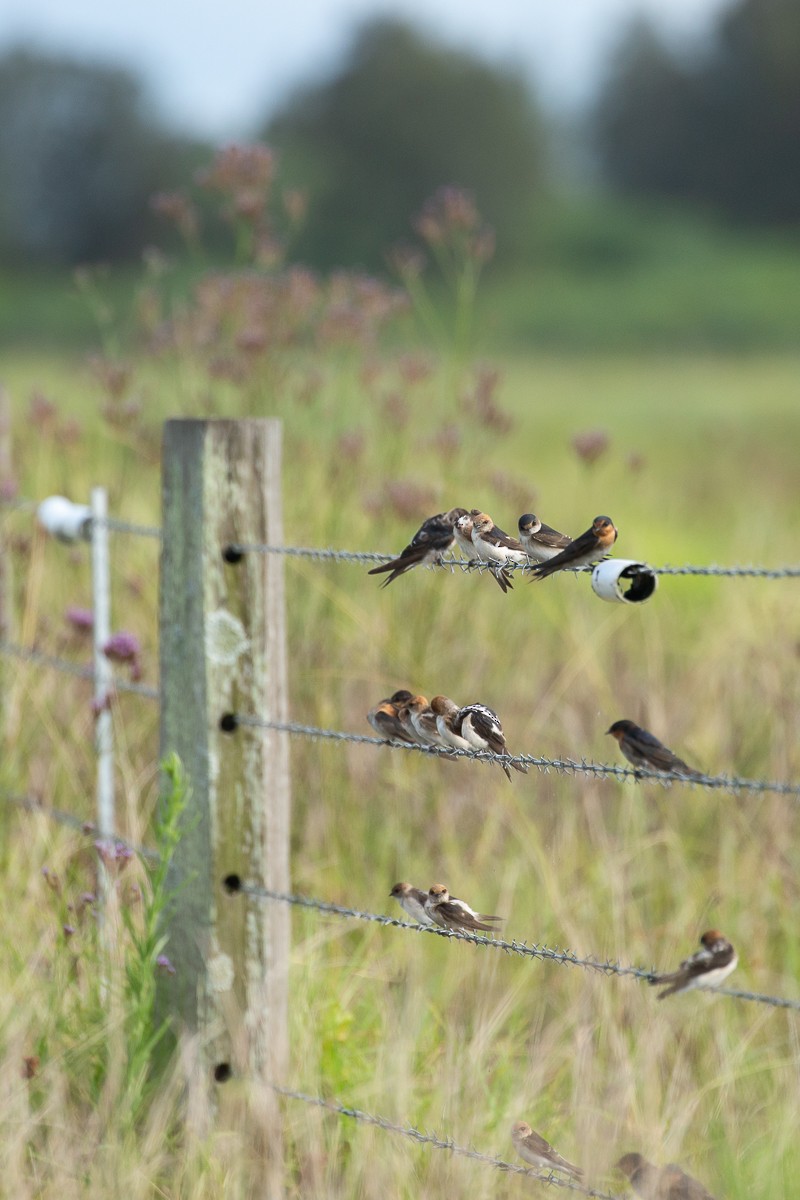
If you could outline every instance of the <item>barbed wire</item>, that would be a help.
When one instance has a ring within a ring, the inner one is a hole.
[[[110,530],[119,533],[128,534],[139,537],[152,538],[160,540],[163,534],[160,527],[139,524],[107,516],[98,521]]]
[[[226,890],[233,895],[240,892],[257,898],[286,904],[344,918],[360,920],[416,933],[434,935],[494,949],[509,954],[582,968],[607,977],[631,977],[651,983],[655,981],[659,973],[654,968],[648,969],[631,965],[624,965],[615,960],[604,960],[581,956],[569,950],[475,933],[443,929],[437,926],[422,925],[301,895],[276,891],[245,881],[240,881],[234,876],[228,876],[225,882]],[[800,1011],[800,999],[787,998],[737,989],[716,986],[702,989],[708,992],[778,1008]]]
[[[0,790],[0,801],[28,812],[42,815],[89,838],[96,839],[101,837],[99,829],[95,823],[66,811],[44,805],[39,797],[14,793]],[[109,836],[108,840],[119,844],[146,859],[157,862],[159,858],[158,853],[131,841],[116,833]]]
[[[86,680],[92,680],[96,677],[93,667],[77,663],[28,647],[0,639],[0,654],[4,654]],[[112,684],[114,690],[136,694],[149,699],[160,700],[159,690],[153,686],[115,677]]]
[[[733,776],[713,775],[688,776],[677,772],[658,771],[578,760],[552,758],[527,754],[498,754],[488,751],[443,748],[388,740],[373,736],[326,729],[297,723],[269,721],[251,715],[235,714],[235,720],[243,726],[268,729],[311,738],[371,745],[414,752],[446,758],[466,758],[489,764],[534,766],[545,774],[552,770],[560,774],[587,774],[599,777],[613,777],[621,779],[651,780],[665,785],[672,782],[718,790],[745,791],[791,795],[800,795],[800,785],[782,781],[756,780]]]
[[[426,1133],[411,1126],[403,1126],[382,1117],[324,1098],[270,1083],[271,1090],[286,1098],[299,1101],[410,1139],[422,1144],[482,1163],[503,1171],[526,1176],[543,1183],[561,1187],[598,1200],[622,1200],[617,1196],[591,1188],[551,1171],[544,1173],[508,1162],[500,1158],[455,1143],[452,1139],[433,1133]]]
[[[377,552],[366,552],[295,546],[281,546],[265,543],[232,543],[228,549],[239,554],[258,553],[308,558],[313,560],[379,564],[392,561],[397,555]],[[748,577],[777,579],[800,577],[800,566],[786,566],[773,568],[756,566],[685,565],[676,566],[668,565],[648,568],[657,575],[687,575],[722,577]],[[439,564],[425,564],[427,569],[442,569],[451,571],[457,568],[464,572],[490,572],[494,569],[488,563],[453,557],[443,557]],[[534,572],[537,564],[508,562],[504,567],[505,571]],[[566,568],[574,573],[591,573],[591,567]]]

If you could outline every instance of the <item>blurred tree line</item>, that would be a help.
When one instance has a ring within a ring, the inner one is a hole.
[[[315,265],[380,265],[387,248],[409,236],[411,219],[435,188],[452,182],[472,190],[485,217],[498,231],[499,254],[519,263],[531,245],[530,233],[540,201],[554,187],[549,132],[539,104],[521,74],[441,44],[403,24],[384,18],[363,25],[338,71],[326,81],[299,89],[260,133],[281,151],[283,181],[308,191],[310,217],[295,249],[297,256]],[[585,127],[604,180],[621,192],[687,201],[735,222],[786,225],[800,220],[800,158],[795,151],[800,120],[800,4],[795,0],[733,0],[702,49],[671,49],[646,22],[636,21],[618,49]],[[5,262],[69,263],[132,257],[157,234],[150,196],[185,183],[210,149],[169,132],[149,110],[140,85],[130,72],[17,49],[0,58],[0,257]]]

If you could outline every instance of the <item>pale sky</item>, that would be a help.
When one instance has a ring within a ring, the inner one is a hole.
[[[573,107],[592,93],[607,51],[634,13],[647,12],[663,30],[678,38],[703,37],[715,15],[732,0],[110,0],[2,0],[0,7],[0,51],[21,41],[37,49],[76,53],[90,60],[107,59],[137,70],[164,116],[187,131],[220,139],[243,137],[280,105],[292,88],[331,70],[347,46],[354,27],[365,18],[385,13],[407,18],[447,39],[495,60],[513,61],[529,71],[543,98],[555,106]]]

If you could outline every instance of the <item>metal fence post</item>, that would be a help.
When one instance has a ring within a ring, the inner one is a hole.
[[[289,889],[289,741],[278,733],[232,725],[225,715],[238,712],[286,720],[287,699],[283,565],[281,556],[248,553],[237,562],[225,562],[222,550],[231,543],[282,543],[281,484],[281,422],[266,420],[172,420],[166,423],[163,448],[163,506],[160,610],[161,754],[178,753],[188,776],[193,796],[186,812],[171,883],[176,890],[168,918],[168,953],[177,973],[164,982],[171,1008],[198,1037],[209,1077],[219,1081],[236,1076],[281,1082],[288,1057],[287,1022],[289,914],[285,905],[265,904],[248,895],[228,895],[223,882],[230,874],[281,891]],[[264,1195],[280,1196],[280,1139],[276,1114],[266,1121],[263,1090],[249,1112],[258,1114],[254,1142],[274,1166],[263,1173]]]

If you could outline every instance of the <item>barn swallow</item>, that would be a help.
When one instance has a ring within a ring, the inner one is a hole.
[[[507,586],[511,586],[510,576],[503,570],[508,563],[527,564],[527,554],[520,541],[510,536],[497,526],[489,515],[478,510],[472,510],[470,514],[473,521],[471,537],[479,559],[491,565],[496,578],[502,573]]]
[[[637,1153],[626,1153],[615,1165],[628,1179],[635,1192],[644,1200],[715,1200],[705,1187],[673,1163],[660,1169]]]
[[[513,1125],[511,1133],[513,1144],[520,1157],[533,1166],[545,1169],[562,1171],[576,1178],[582,1177],[583,1171],[557,1153],[547,1141],[532,1129],[528,1123],[521,1121]]]
[[[533,568],[531,573],[534,579],[542,579],[563,569],[588,565],[604,557],[607,552],[617,539],[618,531],[609,517],[601,515],[595,518],[591,527],[553,557]]]
[[[692,778],[701,777],[702,773],[690,767],[664,745],[651,733],[629,720],[617,720],[606,732],[615,737],[625,757],[637,768],[642,767],[649,770],[663,772],[674,772]]]
[[[386,698],[368,712],[367,717],[368,722],[379,736],[388,740],[398,740],[409,743],[414,740],[406,732],[399,720],[399,711],[403,706],[413,699],[412,693],[406,690],[399,690],[390,697]]]
[[[434,923],[442,928],[459,932],[472,932],[479,931],[494,932],[493,926],[502,921],[500,917],[475,912],[467,903],[450,895],[448,889],[443,884],[434,884],[429,890],[424,903],[425,911]]]
[[[509,754],[499,717],[496,712],[483,704],[470,704],[461,708],[454,721],[455,731],[468,742],[472,748],[499,754]],[[528,770],[525,764],[511,763],[514,769],[526,774]],[[509,781],[511,778],[509,764],[501,763]]]
[[[702,948],[681,963],[679,969],[674,973],[657,976],[650,979],[651,985],[667,985],[659,994],[658,999],[690,989],[714,987],[723,981],[738,966],[738,956],[732,944],[717,930],[708,930],[700,938]]]
[[[427,913],[424,906],[428,894],[421,889],[417,888],[406,882],[397,882],[392,889],[389,895],[397,900],[407,915],[422,925],[434,925],[435,923]]]
[[[550,560],[572,543],[572,539],[545,524],[534,514],[527,513],[520,516],[518,523],[519,539],[529,559],[538,562],[544,562]]]
[[[462,508],[454,508],[446,512],[437,514],[425,520],[401,554],[391,561],[377,566],[369,571],[370,575],[391,572],[382,586],[387,586],[395,579],[415,566],[439,563],[446,552],[454,545],[454,526],[459,517],[465,514],[466,510]]]
[[[471,513],[464,513],[456,522],[454,529],[456,543],[464,556],[472,562],[481,562],[477,549],[473,539],[473,518]],[[505,593],[512,587],[510,577],[501,567],[496,571],[492,571],[492,576]],[[479,514],[479,510],[471,510],[475,513]]]

